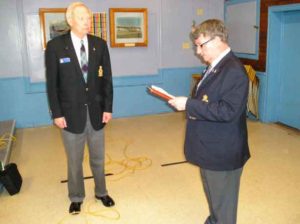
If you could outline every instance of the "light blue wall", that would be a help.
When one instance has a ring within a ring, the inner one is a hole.
[[[146,87],[151,84],[159,85],[174,95],[183,95],[187,96],[190,92],[191,74],[198,73],[202,70],[199,68],[182,68],[164,69],[160,70],[159,74],[155,76],[128,77],[114,78],[114,96],[113,117],[124,117],[151,114],[155,114],[173,111],[165,102],[151,95],[146,91]],[[35,92],[28,92],[26,89],[26,85],[29,81],[29,79],[24,77],[19,77],[15,78],[6,78],[0,79],[0,99],[1,105],[0,116],[1,120],[17,119],[17,127],[33,127],[52,124],[49,114],[47,99],[45,91]],[[45,88],[45,83],[40,83],[38,89]]]
[[[47,100],[45,92],[37,93],[27,93],[25,83],[29,81],[28,78],[22,77],[18,77],[14,78],[6,78],[0,79],[0,99],[1,105],[0,116],[0,120],[5,120],[16,119],[16,123],[17,127],[32,127],[41,125],[50,124],[50,117],[49,117]]]
[[[203,1],[195,0],[156,0],[152,1],[142,0],[113,0],[93,1],[83,1],[95,11],[104,11],[108,12],[108,8],[115,7],[143,7],[148,8],[149,18],[149,46],[145,48],[110,48],[113,72],[114,90],[114,117],[122,117],[161,113],[173,111],[164,102],[148,94],[146,87],[152,84],[160,86],[175,95],[189,95],[190,91],[191,75],[195,73],[200,73],[203,67],[200,62],[194,55],[193,48],[183,49],[181,44],[190,42],[188,37],[193,19],[198,23],[209,18],[223,18],[224,0]],[[49,115],[44,81],[32,83],[31,72],[36,69],[29,64],[30,48],[27,44],[28,36],[26,24],[26,18],[36,15],[39,7],[65,7],[72,1],[46,0],[37,1],[31,0],[0,0],[0,13],[8,18],[7,20],[0,19],[0,30],[2,37],[0,59],[6,59],[0,61],[0,120],[16,119],[18,127],[33,127],[52,124]],[[44,52],[34,55],[37,60],[41,60]]]

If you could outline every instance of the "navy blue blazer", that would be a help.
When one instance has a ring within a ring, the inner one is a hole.
[[[88,35],[89,54],[87,83],[85,83],[77,56],[72,42],[70,33],[63,35],[55,38],[47,43],[46,54],[46,67],[47,89],[49,105],[53,118],[65,117],[68,127],[65,129],[73,133],[82,133],[86,124],[87,114],[87,107],[92,125],[95,130],[103,128],[105,124],[102,121],[103,112],[112,112],[113,95],[112,76],[110,58],[108,48],[106,42],[99,37]]]
[[[246,108],[248,95],[249,81],[245,70],[239,59],[230,51],[215,67],[201,85],[195,95],[187,100],[186,109],[187,122],[185,142],[185,156],[188,161],[205,169],[219,171],[234,170],[242,167],[250,157],[248,142],[246,119]]]

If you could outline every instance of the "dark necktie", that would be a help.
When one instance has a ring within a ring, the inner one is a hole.
[[[81,40],[80,56],[80,63],[82,72],[85,82],[87,82],[88,68],[88,64],[86,52],[84,45],[83,40]]]

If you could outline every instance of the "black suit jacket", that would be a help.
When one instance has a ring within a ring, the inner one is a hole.
[[[187,122],[185,144],[185,155],[188,161],[205,169],[220,171],[233,170],[243,166],[250,156],[247,137],[246,113],[246,109],[249,81],[244,67],[231,51],[216,65],[216,66],[203,82],[194,96],[188,100],[186,106]]]
[[[67,124],[66,130],[75,133],[82,133],[86,124],[87,112],[87,107],[89,110],[89,114],[93,128],[96,130],[103,128],[102,118],[103,112],[112,112],[113,93],[111,65],[109,53],[107,45],[105,41],[95,36],[88,35],[89,56],[88,67],[88,74],[87,83],[85,83],[79,63],[72,42],[70,33],[63,35],[55,38],[47,43],[46,54],[46,67],[47,89],[49,104],[53,119],[61,117],[65,117]]]

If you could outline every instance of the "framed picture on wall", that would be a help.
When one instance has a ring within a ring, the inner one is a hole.
[[[66,20],[65,14],[66,12],[66,8],[40,8],[39,10],[39,14],[41,30],[43,49],[47,48],[46,47],[47,42],[55,37],[63,34],[69,31],[69,29],[70,29]]]
[[[109,12],[110,20],[110,43],[111,47],[144,47],[148,45],[148,29],[147,8],[110,8]]]

